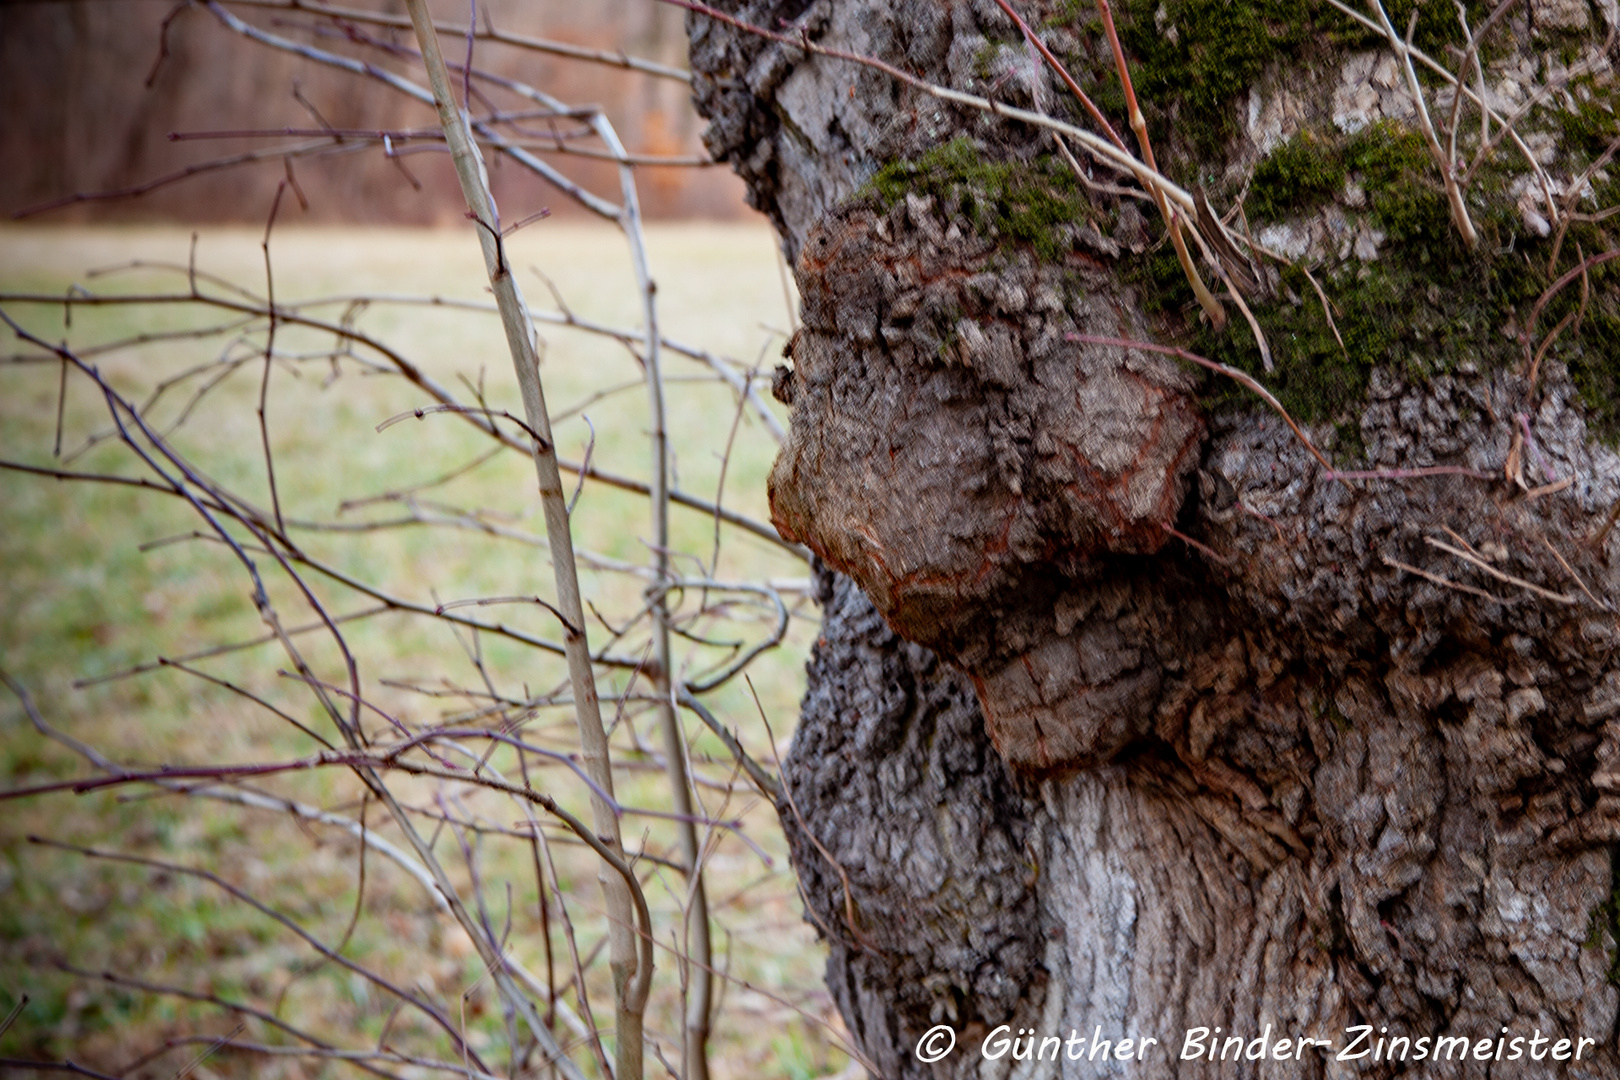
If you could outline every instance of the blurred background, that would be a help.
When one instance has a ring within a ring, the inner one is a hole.
[[[433,123],[433,113],[380,85],[254,44],[227,30],[205,8],[176,6],[171,0],[10,0],[0,5],[0,162],[0,214],[6,217],[71,195],[129,188],[221,157],[265,148],[266,137],[171,141],[171,134],[318,128],[316,113],[335,128],[404,128]],[[678,80],[626,73],[603,65],[480,44],[479,65],[498,74],[514,74],[571,103],[604,105],[627,148],[647,155],[702,156],[701,129],[686,86]],[[457,218],[460,198],[450,169],[419,154],[405,159],[425,187],[421,192],[379,151],[298,163],[298,178],[310,201],[310,220],[362,223],[434,224]],[[482,0],[476,6],[478,24],[681,67],[686,57],[683,9],[649,0]],[[283,169],[278,159],[202,176],[136,197],[64,207],[40,221],[263,221]],[[738,219],[748,214],[741,184],[726,167],[644,169],[640,178],[643,207],[651,218]],[[303,41],[403,72],[414,59],[354,47],[361,36],[411,46],[410,33],[357,24],[341,31],[334,25]],[[614,186],[611,166],[568,159],[558,166],[586,184]],[[287,33],[286,12],[233,4],[230,10],[273,32]],[[534,181],[499,165],[492,178],[498,200],[509,202]],[[469,3],[434,2],[436,16],[465,26]],[[404,17],[401,0],[370,5],[354,0],[351,6]],[[561,216],[581,213],[571,203],[550,197],[551,208]],[[304,4],[309,10],[341,10],[343,5]]]

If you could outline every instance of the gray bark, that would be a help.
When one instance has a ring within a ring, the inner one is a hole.
[[[1277,415],[1259,406],[1205,410],[1193,375],[1157,354],[1075,343],[1073,333],[1176,342],[1188,328],[1127,271],[1140,252],[1140,217],[1099,195],[1095,218],[1065,228],[1061,259],[985,234],[951,198],[908,196],[887,205],[865,185],[878,169],[964,134],[990,159],[1025,163],[1051,147],[1043,133],[942,105],[881,75],[692,17],[692,58],[711,151],[735,166],[795,257],[805,321],[780,386],[794,417],[770,491],[777,528],[815,550],[825,621],[785,777],[792,803],[781,808],[810,915],[829,941],[828,983],[856,1040],[885,1077],[1620,1076],[1613,960],[1620,809],[1619,531],[1605,527],[1620,494],[1620,458],[1593,435],[1566,368],[1549,360],[1536,386],[1491,351],[1423,379],[1379,359],[1348,421],[1370,468],[1450,466],[1482,473],[1348,481],[1329,476]],[[1017,39],[993,2],[805,3],[755,0],[726,7],[756,25],[803,27],[814,41],[877,56],[947,85],[984,93],[996,79],[993,42]],[[1249,174],[1288,129],[1411,117],[1410,101],[1374,77],[1365,42],[1264,72],[1219,168]],[[1336,1062],[1349,1026],[1417,1037],[1590,1039],[1579,1061]],[[1141,1060],[981,1061],[979,1043],[1001,1024],[1046,1035],[1160,1040]],[[1223,1037],[1330,1040],[1287,1061],[1178,1061],[1187,1029],[1219,1027]],[[1310,257],[1370,235],[1349,189],[1284,232]],[[1539,18],[1612,47],[1613,7],[1536,6]],[[944,1022],[960,1035],[955,1053],[930,1066],[912,1053],[924,1031]],[[1060,111],[1058,88],[1045,75],[997,90]],[[1535,23],[1508,23],[1505,64],[1540,47]],[[1536,458],[1528,485],[1503,480],[1505,462]],[[1191,151],[1171,137],[1159,160],[1186,167]],[[1308,433],[1331,450],[1336,428],[1323,421]],[[1514,436],[1519,412],[1534,432],[1534,448]],[[1552,476],[1572,481],[1554,492],[1527,491]],[[1036,26],[1048,8],[1019,4]]]

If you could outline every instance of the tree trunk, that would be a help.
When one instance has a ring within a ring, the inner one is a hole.
[[[1114,12],[1162,173],[1243,214],[1229,224],[1294,262],[1228,260],[1269,343],[1274,372],[1229,298],[1224,329],[1200,315],[1153,202],[1122,193],[1135,182],[1081,157],[1079,181],[1046,129],[944,102],[870,67],[796,48],[702,14],[689,17],[696,96],[712,152],[735,167],[795,258],[804,322],[777,383],[794,414],[770,490],[777,528],[816,551],[824,617],[780,806],[809,911],[829,942],[828,983],[857,1042],[884,1077],[1616,1076],[1620,807],[1619,457],[1612,451],[1620,330],[1613,219],[1589,220],[1620,199],[1604,150],[1614,141],[1616,4],[1532,0],[1507,9],[1481,36],[1481,73],[1461,63],[1467,39],[1450,4],[1419,7],[1414,44],[1488,90],[1489,124],[1429,69],[1416,69],[1438,137],[1430,143],[1392,41],[1329,6],[1274,0],[1134,0]],[[993,0],[749,0],[722,5],[740,20],[1096,130]],[[1130,140],[1109,42],[1090,5],[1019,0],[1015,5]],[[1166,355],[1097,339],[1180,345],[1255,374],[1302,423],[1302,432],[1235,383]],[[1453,124],[1461,205],[1479,239],[1471,251],[1434,154],[1449,155]],[[916,1047],[940,1023],[958,1034],[954,1053],[924,1065]],[[1394,4],[1389,19],[1404,41],[1413,7]],[[1466,7],[1469,27],[1486,25],[1491,4]]]

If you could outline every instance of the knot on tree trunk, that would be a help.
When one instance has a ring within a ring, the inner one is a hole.
[[[1159,552],[1187,494],[1204,430],[1188,373],[1163,356],[1075,342],[1075,334],[1138,339],[1147,333],[1111,276],[1080,253],[1062,262],[1043,262],[974,228],[971,193],[942,198],[907,194],[886,208],[876,196],[856,200],[828,217],[808,237],[799,258],[805,325],[791,347],[793,425],[769,480],[773,520],[784,537],[802,542],[859,583],[897,633],[933,649],[972,676],[992,737],[1008,762],[1024,770],[1047,771],[1105,761],[1139,733],[1133,725],[1158,690],[1158,674],[1112,617],[1088,623],[1103,580],[1117,577],[1120,563]]]

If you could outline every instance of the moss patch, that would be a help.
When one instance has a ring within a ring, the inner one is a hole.
[[[1138,96],[1157,138],[1172,137],[1198,154],[1210,154],[1222,148],[1235,129],[1237,113],[1232,105],[1258,78],[1269,63],[1281,53],[1297,59],[1302,47],[1308,43],[1313,21],[1311,6],[1302,0],[1125,0],[1120,34]]]
[[[1482,169],[1467,197],[1480,242],[1475,252],[1466,251],[1452,223],[1445,195],[1421,136],[1398,126],[1378,123],[1347,139],[1310,144],[1303,135],[1273,154],[1277,164],[1258,172],[1250,192],[1253,226],[1306,213],[1347,178],[1366,191],[1368,224],[1384,234],[1376,261],[1348,260],[1313,271],[1332,302],[1343,348],[1333,334],[1313,287],[1299,268],[1284,268],[1280,298],[1252,306],[1266,334],[1277,369],[1265,375],[1250,330],[1236,314],[1220,334],[1200,322],[1189,329],[1189,347],[1262,377],[1288,409],[1301,420],[1335,422],[1347,434],[1356,426],[1372,368],[1385,364],[1416,380],[1472,363],[1486,369],[1523,362],[1524,345],[1503,332],[1522,324],[1555,277],[1574,265],[1574,244],[1589,254],[1614,246],[1597,225],[1572,226],[1556,273],[1547,274],[1550,242],[1528,233],[1505,186],[1505,174]],[[1603,437],[1614,439],[1620,432],[1620,274],[1611,263],[1592,271],[1587,307],[1578,334],[1568,327],[1550,354],[1566,364]],[[1171,251],[1163,246],[1133,272],[1149,297],[1169,316],[1192,310],[1193,298]],[[1537,320],[1537,341],[1581,302],[1578,282],[1550,301]],[[1208,402],[1215,407],[1251,405],[1251,398],[1227,382],[1211,382]]]
[[[993,236],[1001,242],[1030,246],[1043,260],[1057,261],[1071,248],[1073,227],[1083,221],[1088,204],[1068,166],[1054,155],[1045,155],[1029,163],[988,160],[982,150],[966,137],[959,137],[917,158],[890,163],[871,178],[862,194],[873,197],[885,211],[907,195],[932,196],[953,205],[980,235]]]
[[[1209,164],[1208,174],[1218,175],[1232,137],[1238,133],[1242,98],[1271,64],[1311,64],[1337,50],[1385,47],[1384,36],[1313,0],[1115,0],[1116,23],[1137,94],[1161,160],[1181,168]],[[1125,104],[1094,2],[1087,0],[1062,0],[1050,22],[1064,24],[1083,35],[1082,49],[1064,58],[1089,95],[1124,131]],[[1415,0],[1386,0],[1385,8],[1403,36],[1413,11],[1418,14],[1414,43],[1431,55],[1445,55],[1445,47],[1465,41],[1453,5]],[[1471,26],[1478,26],[1495,6],[1487,0],[1469,0],[1465,5]],[[1493,49],[1489,39],[1481,51],[1488,61]]]
[[[1571,88],[1581,96],[1570,98],[1577,103],[1573,110],[1559,108],[1555,115],[1563,136],[1559,143],[1565,151],[1589,161],[1595,161],[1620,134],[1620,118],[1616,114],[1616,94],[1612,85],[1606,88],[1597,87],[1594,80],[1589,78],[1578,82]],[[1585,100],[1579,99],[1588,94],[1593,95]]]
[[[1349,137],[1332,132],[1299,134],[1260,163],[1250,188],[1248,211],[1253,228],[1313,213],[1352,180],[1366,193],[1365,224],[1383,234],[1375,261],[1352,258],[1311,269],[1330,299],[1343,347],[1335,337],[1314,288],[1300,268],[1284,268],[1278,298],[1252,304],[1272,350],[1276,371],[1265,374],[1249,328],[1236,312],[1220,334],[1196,319],[1192,294],[1168,243],[1121,264],[1122,275],[1140,286],[1145,308],[1160,312],[1189,348],[1260,376],[1296,418],[1334,423],[1341,431],[1340,454],[1359,454],[1358,424],[1373,367],[1389,366],[1413,380],[1473,365],[1486,369],[1523,362],[1524,344],[1506,333],[1521,325],[1553,280],[1578,262],[1577,250],[1588,256],[1617,246],[1605,223],[1578,223],[1567,232],[1558,266],[1548,273],[1551,242],[1528,231],[1507,188],[1509,163],[1484,165],[1466,194],[1480,243],[1473,253],[1465,249],[1452,222],[1440,179],[1420,134],[1382,122]],[[1064,162],[1050,154],[1027,161],[996,161],[964,136],[911,160],[892,162],[874,176],[860,194],[887,210],[908,194],[934,197],[982,236],[1030,249],[1045,262],[1061,261],[1073,248],[1075,232],[1092,208]],[[1620,438],[1620,263],[1619,259],[1590,272],[1585,314],[1562,334],[1548,355],[1566,364],[1602,438]],[[1538,339],[1582,303],[1578,281],[1550,301],[1537,319]],[[1250,407],[1252,397],[1225,380],[1210,380],[1206,402],[1212,407]],[[1610,180],[1598,194],[1603,206],[1620,200],[1620,185]]]
[[[1446,199],[1421,135],[1383,122],[1349,137],[1304,133],[1279,147],[1257,170],[1250,194],[1250,218],[1255,227],[1312,212],[1353,180],[1367,193],[1367,223],[1384,235],[1376,261],[1353,259],[1314,271],[1333,304],[1341,346],[1307,277],[1298,267],[1283,270],[1279,299],[1253,305],[1267,335],[1277,369],[1263,378],[1300,420],[1335,422],[1344,434],[1340,452],[1359,453],[1357,426],[1372,368],[1385,364],[1416,380],[1471,364],[1487,369],[1522,362],[1525,347],[1504,332],[1520,324],[1555,277],[1574,264],[1576,248],[1588,254],[1615,246],[1601,225],[1581,224],[1569,230],[1557,272],[1546,272],[1551,243],[1528,233],[1505,186],[1507,174],[1488,165],[1475,178],[1467,196],[1480,241],[1477,251],[1466,251],[1452,223]],[[887,210],[908,193],[940,198],[982,235],[1032,249],[1042,260],[1059,261],[1071,249],[1075,228],[1090,206],[1064,163],[1050,155],[1027,162],[989,160],[972,141],[960,137],[916,159],[891,163],[872,178],[864,194]],[[1620,265],[1612,263],[1591,271],[1586,313],[1560,337],[1550,355],[1566,364],[1601,437],[1620,438]],[[1194,302],[1171,247],[1163,245],[1122,265],[1126,277],[1142,286],[1145,305],[1177,320]],[[1235,315],[1221,334],[1197,322],[1188,326],[1186,343],[1203,354],[1262,376],[1260,356],[1246,325]],[[1539,336],[1580,304],[1580,289],[1572,285],[1550,301],[1537,322]],[[1249,396],[1225,381],[1215,381],[1206,400],[1213,407],[1250,405]],[[1620,186],[1611,181],[1599,195],[1607,202],[1620,201]]]
[[[1308,131],[1290,138],[1259,163],[1251,182],[1247,206],[1249,215],[1259,220],[1277,220],[1289,213],[1307,210],[1328,201],[1342,189],[1346,178],[1346,168],[1341,147],[1335,141],[1325,140]]]

